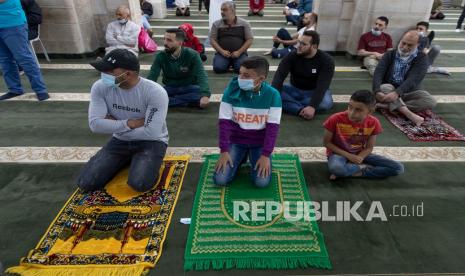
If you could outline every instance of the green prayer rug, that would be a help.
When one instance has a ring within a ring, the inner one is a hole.
[[[258,188],[253,185],[249,176],[250,166],[241,166],[235,179],[228,187],[221,188],[215,186],[212,179],[218,155],[207,155],[203,167],[196,194],[185,254],[184,270],[233,269],[289,269],[313,267],[331,269],[331,265],[322,234],[319,230],[316,221],[303,217],[297,219],[298,202],[309,202],[310,200],[298,156],[294,155],[277,154],[272,157],[273,170],[271,184],[265,188]],[[287,211],[274,207],[269,202],[289,203]],[[248,205],[250,210],[255,210],[252,203],[257,204],[262,212],[245,212]],[[240,215],[237,210],[244,211]],[[295,219],[290,220],[289,215]]]

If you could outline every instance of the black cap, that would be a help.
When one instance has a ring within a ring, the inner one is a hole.
[[[94,68],[101,72],[105,72],[110,71],[116,68],[120,68],[138,72],[140,70],[140,66],[139,61],[136,55],[130,51],[125,49],[115,49],[105,55],[102,59],[91,62],[90,63]]]

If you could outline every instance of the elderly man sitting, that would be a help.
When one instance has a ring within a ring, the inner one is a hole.
[[[239,73],[240,64],[247,56],[246,50],[252,45],[253,37],[250,25],[248,22],[236,16],[235,5],[233,1],[226,1],[221,6],[221,13],[222,19],[215,21],[212,26],[210,34],[210,41],[211,45],[216,51],[213,61],[213,69],[215,73],[226,73],[231,65],[236,73]]]
[[[436,99],[426,91],[420,89],[420,85],[427,71],[429,63],[428,58],[426,54],[418,50],[418,46],[420,37],[415,29],[404,34],[399,44],[397,49],[388,51],[382,58],[376,68],[373,79],[373,87],[378,103],[377,108],[388,108],[392,111],[396,110],[404,115],[416,125],[419,126],[424,122],[424,118],[414,113],[433,108],[436,104]]]
[[[130,20],[130,11],[128,7],[124,6],[121,6],[116,9],[116,18],[118,19],[108,24],[106,32],[106,41],[108,45],[105,50],[107,54],[108,53],[115,49],[126,49],[132,52],[136,55],[138,54],[138,37],[140,30],[140,26]]]

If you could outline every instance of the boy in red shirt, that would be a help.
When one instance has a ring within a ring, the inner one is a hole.
[[[338,177],[352,177],[383,178],[398,175],[404,173],[404,166],[398,162],[379,155],[372,154],[373,149],[376,140],[376,136],[382,132],[382,128],[378,119],[370,114],[374,111],[376,101],[374,96],[369,90],[360,90],[353,93],[348,106],[348,110],[331,115],[323,124],[325,128],[324,141],[324,145],[327,149],[328,162],[328,166],[330,174],[330,180],[334,180]]]

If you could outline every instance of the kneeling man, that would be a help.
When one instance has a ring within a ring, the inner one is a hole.
[[[115,49],[109,53],[101,60],[92,62],[91,65],[101,72],[101,79],[95,82],[91,89],[91,97],[89,109],[89,125],[91,130],[96,133],[112,134],[113,136],[110,140],[84,167],[77,181],[79,188],[85,191],[92,191],[101,189],[123,168],[129,164],[128,185],[138,192],[144,192],[150,190],[156,183],[159,174],[159,170],[166,152],[168,141],[168,132],[166,122],[166,118],[168,106],[168,96],[163,87],[156,83],[139,76],[140,65],[136,56],[127,49]]]

